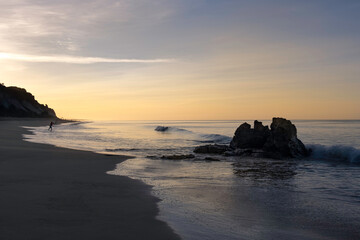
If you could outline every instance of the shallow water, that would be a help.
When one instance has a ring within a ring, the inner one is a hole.
[[[244,159],[219,157],[220,162],[203,162],[204,156],[196,155],[195,160],[180,161],[162,160],[156,157],[163,155],[191,153],[194,146],[210,143],[229,143],[237,126],[244,121],[192,121],[146,122],[96,122],[56,125],[53,132],[48,132],[46,128],[31,128],[35,135],[24,136],[30,141],[54,144],[58,146],[106,153],[132,155],[137,157],[121,163],[110,174],[125,175],[135,179],[139,179],[153,186],[153,194],[163,200],[159,203],[160,213],[159,218],[166,221],[185,239],[360,239],[360,121],[294,121],[298,129],[298,136],[307,146],[311,146],[314,150],[312,157],[304,160],[279,161],[264,159]],[[166,132],[153,131],[158,126],[167,126],[171,128]],[[150,159],[145,156],[156,156]]]

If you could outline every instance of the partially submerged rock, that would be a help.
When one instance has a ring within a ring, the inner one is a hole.
[[[233,155],[265,157],[276,158],[285,158],[304,157],[308,155],[308,152],[304,145],[297,137],[297,131],[295,125],[290,121],[283,118],[273,118],[272,123],[269,130],[268,126],[263,126],[261,122],[255,120],[253,129],[251,129],[249,124],[245,123],[239,126],[230,144],[230,146],[233,150],[235,154]]]
[[[204,160],[207,161],[221,161],[219,159],[210,157],[205,157]]]
[[[273,153],[278,153],[282,156],[287,157],[306,157],[309,153],[304,144],[297,137],[297,130],[294,124],[292,124],[290,120],[287,120],[283,118],[273,118],[271,126],[271,133],[269,137],[263,147],[266,152]]]
[[[257,149],[262,148],[265,143],[267,140],[270,134],[270,130],[269,130],[268,126],[263,126],[261,122],[255,120],[253,130],[250,125],[251,124],[245,123],[241,124],[235,132],[235,134],[229,146],[233,149],[239,149],[237,148],[244,149],[254,148]]]
[[[227,151],[229,150],[229,146],[225,145],[215,144],[208,144],[210,145],[205,145],[196,147],[194,150],[195,153],[210,154],[222,154]]]
[[[262,157],[279,159],[284,158],[306,157],[309,153],[302,142],[297,137],[297,131],[295,125],[290,121],[283,118],[273,118],[270,128],[264,125],[260,122],[256,120],[254,122],[254,128],[251,128],[250,124],[246,123],[241,124],[236,130],[233,138],[229,146],[225,145],[205,145],[196,147],[194,151],[196,153],[211,154],[223,154],[227,156],[243,156]]]
[[[155,129],[155,131],[165,132],[165,131],[169,130],[169,127],[163,126],[157,126]]]
[[[165,155],[160,158],[162,159],[173,160],[177,160],[192,159],[196,157],[192,154],[188,154],[186,155]]]

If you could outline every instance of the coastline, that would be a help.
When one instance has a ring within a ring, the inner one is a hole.
[[[46,144],[32,143],[23,140],[21,135],[29,131],[20,126],[47,126],[49,119],[30,119],[2,118],[0,122],[0,190],[2,194],[0,201],[0,237],[4,239],[143,239],[147,238],[156,239],[180,239],[166,223],[155,218],[159,212],[157,205],[158,199],[150,194],[151,187],[146,185],[140,181],[125,177],[106,174],[107,171],[113,170],[118,163],[130,158],[126,156],[110,156],[84,151],[61,148]]]

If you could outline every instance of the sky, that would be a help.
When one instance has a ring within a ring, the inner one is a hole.
[[[0,0],[0,81],[7,86],[23,87],[33,94],[39,102],[53,107],[59,117],[71,119],[115,120],[212,120],[269,119],[275,116],[291,119],[360,119],[360,4],[359,0],[296,0],[130,0]]]

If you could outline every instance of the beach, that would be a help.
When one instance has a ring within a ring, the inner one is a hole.
[[[151,188],[140,181],[131,179],[127,177],[106,174],[106,172],[114,169],[115,165],[129,158],[125,156],[118,156],[99,154],[88,151],[83,151],[60,148],[51,145],[34,143],[23,141],[22,134],[31,134],[23,126],[42,126],[46,128],[50,120],[26,119],[1,119],[0,124],[0,190],[1,194],[0,203],[0,239],[16,239],[180,239],[165,222],[156,219],[158,212],[157,199],[150,194]]]

